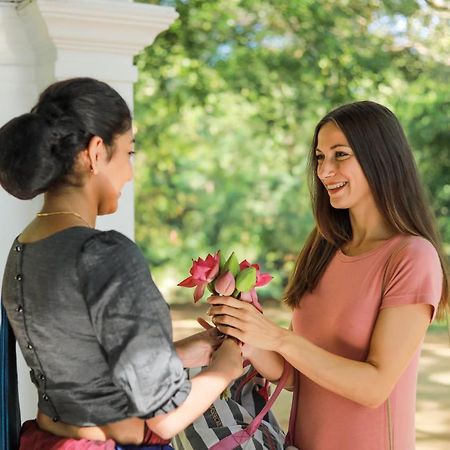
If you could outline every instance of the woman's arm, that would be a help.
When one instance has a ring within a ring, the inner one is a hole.
[[[254,368],[266,379],[276,384],[283,374],[284,364],[285,360],[278,352],[266,350],[246,344],[243,347],[243,356],[250,361]],[[292,370],[286,382],[285,389],[292,390],[294,386],[294,374]],[[292,323],[288,329],[292,331]]]
[[[263,377],[272,382],[277,382],[282,376],[284,364],[284,358],[278,353],[271,351],[265,350],[245,344],[243,348],[243,356],[250,361],[252,365]]]
[[[365,361],[357,361],[342,357],[327,351],[291,331],[279,327],[268,320],[250,305],[232,298],[212,297],[209,301],[213,306],[210,311],[219,330],[244,342],[261,349],[278,352],[293,366],[319,385],[335,393],[368,407],[377,407],[385,401],[398,379],[409,363],[424,336],[432,315],[431,306],[422,304],[393,307],[381,310],[373,332],[368,356]]]
[[[250,361],[252,365],[261,375],[272,383],[277,384],[283,373],[285,358],[278,353],[273,351],[263,350],[259,348],[252,347],[246,344],[243,349],[243,356]],[[292,390],[294,385],[294,374],[292,369],[289,365],[287,369],[291,371],[287,380],[284,389]]]
[[[146,421],[149,428],[164,439],[170,439],[193,422],[198,417],[206,411],[207,409],[228,385],[231,382],[242,374],[242,358],[240,346],[232,339],[226,339],[218,350],[213,354],[211,362],[209,366],[191,380],[191,390],[185,401],[177,408],[167,414],[159,415]]]

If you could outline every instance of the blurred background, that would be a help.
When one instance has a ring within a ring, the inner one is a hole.
[[[279,299],[297,254],[312,226],[309,195],[305,175],[305,163],[315,125],[326,112],[339,105],[351,101],[369,99],[385,104],[399,117],[413,148],[418,166],[438,220],[447,253],[450,253],[450,129],[449,125],[450,35],[450,3],[439,0],[339,0],[318,2],[314,0],[169,0],[144,2],[175,6],[181,17],[136,59],[140,77],[135,92],[135,119],[137,131],[136,190],[136,240],[149,262],[155,279],[170,303],[191,301],[191,292],[175,286],[186,276],[192,259],[220,249],[227,255],[234,250],[239,258],[257,262],[275,277],[260,297]]]

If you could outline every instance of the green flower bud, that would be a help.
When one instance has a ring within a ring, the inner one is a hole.
[[[240,269],[238,260],[233,251],[232,253],[228,259],[221,270],[222,273],[229,271],[230,271],[235,278]]]
[[[250,290],[255,286],[256,282],[256,277],[257,275],[255,267],[249,267],[237,273],[236,280],[236,289],[242,292],[246,292]]]

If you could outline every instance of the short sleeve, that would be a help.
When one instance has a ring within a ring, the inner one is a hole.
[[[147,419],[170,411],[183,403],[190,391],[191,386],[172,343],[172,331],[169,308],[153,281],[145,259],[135,244],[120,233],[112,231],[98,233],[85,242],[80,253],[78,263],[78,271],[83,292],[93,328],[111,371],[112,380],[128,396],[130,416],[136,416]]]
[[[406,243],[396,252],[392,256],[387,268],[385,281],[384,294],[382,300],[381,309],[391,307],[412,304],[428,304],[432,306],[433,310],[432,320],[434,319],[441,296],[443,280],[443,273],[438,254],[435,248],[430,242],[423,238],[415,236],[407,237]]]

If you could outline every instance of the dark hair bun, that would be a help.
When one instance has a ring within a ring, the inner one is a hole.
[[[74,78],[54,83],[41,93],[38,101],[29,114],[25,114],[13,119],[0,129],[0,184],[12,195],[21,199],[30,199],[43,192],[58,185],[66,184],[80,187],[83,174],[77,173],[75,162],[78,154],[88,146],[90,139],[94,136],[100,136],[113,154],[113,139],[131,128],[131,113],[123,98],[112,88],[104,82],[89,78]]]
[[[11,120],[0,129],[0,182],[4,189],[12,195],[20,199],[30,199],[45,191],[51,185],[66,171],[63,160],[57,156],[60,137],[49,125],[49,121],[44,117],[32,113],[28,113]]]

